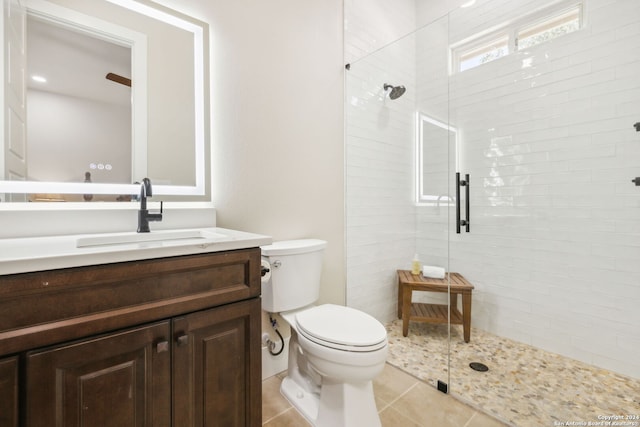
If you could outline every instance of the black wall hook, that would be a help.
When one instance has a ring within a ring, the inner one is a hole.
[[[634,126],[636,131],[639,132],[640,132],[640,122],[638,122],[633,125]]]

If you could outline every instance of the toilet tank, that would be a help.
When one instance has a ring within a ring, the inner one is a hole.
[[[317,301],[319,297],[323,253],[327,243],[326,241],[315,239],[301,239],[275,242],[271,245],[261,247],[262,253],[263,267],[265,266],[264,261],[268,262],[269,273],[262,278],[262,306],[263,310],[274,313],[287,311],[303,307]]]

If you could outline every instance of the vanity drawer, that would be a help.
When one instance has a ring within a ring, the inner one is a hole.
[[[0,353],[6,354],[102,332],[251,298],[260,295],[260,248],[252,248],[233,251],[136,261],[0,276]]]

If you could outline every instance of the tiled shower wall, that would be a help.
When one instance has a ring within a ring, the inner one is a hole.
[[[395,317],[395,268],[407,268],[414,251],[426,262],[459,271],[474,283],[473,323],[475,327],[635,377],[640,377],[640,335],[640,191],[630,180],[640,174],[640,135],[631,126],[640,119],[640,4],[635,0],[586,0],[586,28],[555,41],[514,54],[457,75],[447,76],[448,45],[453,41],[531,10],[531,0],[508,1],[488,0],[473,9],[457,11],[390,46],[354,62],[347,81],[347,303],[387,321]],[[458,156],[461,172],[471,174],[472,233],[456,235],[451,227],[452,208],[413,205],[413,115],[416,109],[459,128],[459,145],[450,147],[450,156]],[[406,95],[395,101],[381,99],[381,85],[387,81],[408,86]]]
[[[410,193],[405,190],[412,184],[412,129],[411,116],[402,113],[403,107],[399,101],[393,105],[387,106],[372,120],[359,114],[351,114],[347,128],[349,143],[346,149],[346,160],[348,164],[347,181],[347,266],[347,305],[363,310],[380,319],[390,320],[395,314],[395,270],[400,267],[407,268],[415,251],[415,212]],[[363,83],[371,87],[370,96],[374,99],[380,98],[383,94],[374,92],[378,86],[377,82]],[[359,103],[380,102],[353,97],[350,101]],[[394,124],[384,124],[374,136],[370,132],[370,127],[377,128],[381,122]],[[414,105],[408,95],[401,103]],[[361,67],[353,67],[354,75]],[[392,107],[400,105],[399,111]]]
[[[449,82],[449,122],[460,130],[460,139],[451,152],[457,152],[460,172],[471,174],[471,234],[450,234],[449,269],[463,273],[474,284],[473,325],[479,328],[640,379],[640,334],[640,189],[630,182],[640,171],[640,134],[631,126],[640,119],[640,2],[634,0],[587,0],[585,29],[453,76]],[[433,263],[446,264],[446,228],[440,208],[418,208],[418,252]],[[463,30],[481,28],[463,12],[451,14],[448,27],[451,40],[468,36]],[[442,85],[430,86],[417,105],[428,110],[428,99],[442,99]],[[433,41],[419,37],[418,52],[428,52],[419,43],[433,47]],[[478,12],[479,17],[495,15]],[[418,84],[429,85],[428,78]]]
[[[347,305],[363,310],[384,321],[390,320],[395,314],[395,269],[408,266],[415,251],[415,210],[410,193],[413,177],[413,130],[412,113],[415,108],[415,91],[411,90],[397,100],[386,99],[383,87],[385,83],[413,87],[415,79],[415,43],[412,37],[378,51],[378,54],[366,55],[395,40],[415,28],[415,5],[413,0],[407,0],[390,2],[381,0],[362,2],[347,0],[345,4],[345,50],[346,62],[350,62],[346,91],[346,191]]]

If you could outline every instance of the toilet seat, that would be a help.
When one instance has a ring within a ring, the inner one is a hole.
[[[330,304],[325,304],[298,312],[295,316],[296,326],[299,333],[311,341],[323,346],[338,350],[356,352],[371,352],[387,346],[387,332],[383,325],[367,313],[348,307]]]

